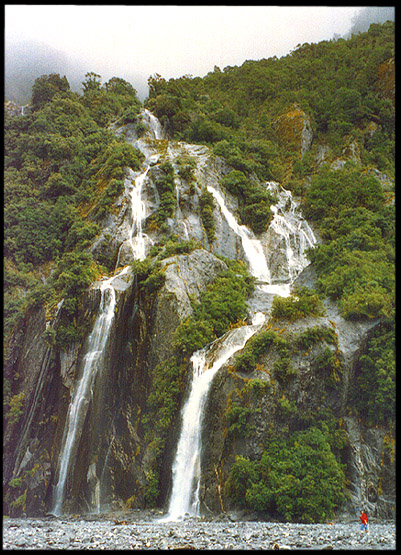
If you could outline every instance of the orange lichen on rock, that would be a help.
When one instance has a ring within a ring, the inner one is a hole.
[[[299,151],[302,157],[309,149],[313,138],[311,127],[310,120],[306,113],[296,104],[292,104],[285,112],[276,118],[273,124],[276,133],[280,143],[290,151]]]
[[[394,107],[395,105],[395,59],[396,58],[392,57],[387,60],[381,63],[378,68],[378,78],[377,89],[383,98],[391,99]]]

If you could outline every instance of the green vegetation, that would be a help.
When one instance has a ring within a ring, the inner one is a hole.
[[[206,291],[202,293],[198,302],[194,304],[193,314],[179,325],[174,335],[175,346],[183,355],[189,355],[224,334],[230,327],[244,320],[247,314],[247,310],[245,302],[253,289],[253,280],[244,265],[238,262],[225,259],[230,268],[223,272],[208,286]]]
[[[279,335],[272,331],[268,330],[267,331],[263,331],[253,336],[246,344],[244,349],[237,356],[235,360],[234,367],[236,371],[248,373],[253,371],[256,366],[258,358],[272,347],[277,347],[281,355],[287,353],[288,347],[286,343]]]
[[[303,213],[316,227],[324,242],[309,253],[318,275],[317,294],[329,296],[338,303],[343,316],[350,319],[379,318],[387,323],[376,333],[383,334],[380,348],[371,346],[368,352],[376,352],[361,364],[360,383],[374,383],[380,389],[366,387],[363,397],[371,407],[382,398],[380,416],[357,404],[363,417],[386,419],[385,400],[391,387],[394,356],[395,256],[395,221],[392,189],[386,193],[370,169],[376,168],[393,179],[395,166],[395,117],[392,82],[386,62],[394,55],[394,22],[371,25],[369,31],[350,38],[298,45],[288,56],[246,62],[238,67],[215,68],[203,78],[188,76],[167,80],[158,75],[149,78],[150,92],[147,104],[165,123],[175,138],[208,144],[235,169],[224,178],[225,186],[236,195],[250,192],[252,171],[261,179],[278,181],[302,196]],[[295,104],[310,117],[314,138],[311,151],[302,158],[285,141],[280,142],[275,125],[276,119]],[[273,311],[277,318],[295,319],[317,312],[319,303],[311,294],[303,306],[293,297],[275,300]],[[328,162],[341,155],[353,144],[357,145],[361,165],[349,164],[338,170],[317,166],[318,145],[325,145],[329,151]],[[263,208],[260,200],[250,209],[248,198],[242,207],[241,220],[252,227],[252,218]],[[314,339],[310,336],[299,340],[305,344]]]
[[[257,61],[247,61],[238,67],[215,68],[203,78],[187,76],[167,80],[156,74],[148,80],[150,87],[147,105],[168,127],[174,138],[209,144],[235,168],[249,175],[253,170],[261,179],[273,179],[286,184],[288,163],[294,161],[292,153],[287,151],[287,145],[279,143],[274,126],[274,120],[294,102],[310,116],[315,138],[330,145],[336,155],[340,155],[344,137],[351,135],[360,139],[362,130],[372,121],[379,123],[377,133],[364,135],[360,145],[362,161],[390,174],[394,175],[394,110],[389,96],[381,93],[382,63],[394,55],[394,22],[371,26],[369,32],[354,36],[347,40],[341,39],[300,45],[290,54],[279,59],[274,57]]]
[[[146,411],[142,419],[145,431],[145,439],[149,442],[152,464],[152,479],[148,484],[148,498],[153,500],[157,499],[159,490],[155,485],[158,480],[169,431],[178,414],[180,401],[187,385],[188,360],[194,351],[201,348],[226,332],[246,316],[246,308],[245,301],[253,289],[253,280],[242,263],[225,259],[228,269],[220,274],[194,304],[193,314],[179,325],[174,333],[174,353],[168,360],[150,369],[151,382]],[[140,275],[147,276],[152,262],[144,261],[135,265],[137,269],[140,265],[146,269]]]
[[[265,513],[270,517],[291,521],[311,523],[316,522],[323,522],[333,517],[335,509],[345,501],[344,492],[345,475],[343,466],[336,458],[331,449],[328,429],[325,434],[321,429],[314,427],[299,431],[287,437],[283,436],[269,439],[269,444],[259,460],[252,461],[239,455],[232,467],[226,486],[227,491],[236,499],[240,506]]]
[[[137,280],[139,290],[148,294],[155,293],[158,289],[162,287],[165,281],[165,275],[161,267],[160,262],[147,258],[142,261],[138,260],[134,260],[132,264],[132,268]]]
[[[6,283],[4,328],[6,336],[21,319],[26,309],[38,302],[48,306],[65,296],[63,309],[66,322],[61,326],[59,340],[63,343],[79,337],[81,331],[75,328],[73,321],[79,295],[94,277],[96,264],[85,251],[99,230],[98,224],[110,209],[114,201],[122,191],[125,168],[139,169],[143,159],[143,154],[104,127],[128,114],[134,121],[141,105],[132,86],[121,79],[113,78],[102,86],[97,74],[87,74],[82,97],[71,92],[67,79],[56,74],[37,78],[32,91],[32,113],[23,117],[5,114],[5,150],[4,183],[5,200],[4,221],[5,234],[4,241]],[[41,285],[44,277],[48,290]],[[54,268],[56,273],[49,277]]]
[[[270,206],[277,200],[256,181],[252,181],[240,170],[232,170],[228,175],[224,176],[220,183],[230,192],[239,198],[240,204],[240,217],[241,223],[248,226],[257,234],[264,232],[272,217]]]
[[[333,328],[329,328],[321,326],[315,326],[311,328],[308,328],[299,334],[295,339],[295,344],[297,348],[306,350],[310,348],[312,345],[323,342],[337,346],[338,344],[338,339],[336,334]]]
[[[14,424],[18,422],[23,413],[23,407],[25,399],[25,390],[19,393],[6,400],[6,404],[8,405],[8,412],[6,413],[6,417],[9,423]]]
[[[149,219],[150,225],[153,225],[157,228],[163,229],[162,225],[166,222],[167,219],[172,217],[176,208],[175,185],[174,181],[175,175],[174,169],[171,163],[167,161],[159,165],[159,169],[161,170],[161,175],[154,180],[160,196],[160,204],[157,211]]]
[[[213,211],[215,207],[215,204],[213,194],[211,193],[205,188],[202,192],[201,196],[199,200],[200,207],[201,213],[201,220],[206,232],[207,238],[211,246],[214,241],[216,237],[215,232],[215,223],[213,215]]]
[[[318,275],[318,290],[338,301],[345,318],[366,317],[391,317],[393,308],[395,280],[394,269],[395,255],[394,208],[387,205],[379,182],[372,176],[364,175],[352,165],[332,173],[326,167],[313,179],[305,200],[305,215],[317,224],[326,242],[310,252],[310,258],[314,262]]]
[[[379,182],[375,178],[348,164],[341,170],[330,172],[326,166],[313,178],[304,203],[304,212],[318,227],[325,242],[309,253],[318,275],[317,288],[319,292],[336,300],[345,319],[371,319],[380,318],[383,323],[369,342],[366,355],[362,355],[354,400],[350,405],[352,412],[358,411],[363,418],[372,423],[383,424],[394,418],[395,372],[395,330],[394,325],[395,303],[395,221],[394,206],[387,204]],[[336,379],[334,368],[330,375]]]
[[[366,422],[371,425],[385,425],[394,421],[395,409],[395,396],[396,390],[395,383],[396,377],[395,354],[395,338],[393,324],[387,323],[381,325],[375,332],[369,343],[366,354],[361,356],[357,367],[357,372],[350,403],[352,410],[363,417]]]
[[[324,307],[317,293],[313,290],[306,287],[293,288],[293,293],[287,297],[274,296],[271,315],[273,319],[281,319],[294,320],[299,318],[303,318],[307,316],[322,316],[324,313]]]
[[[395,418],[395,236],[394,191],[389,180],[394,179],[395,143],[395,115],[391,79],[387,80],[383,64],[394,55],[394,23],[384,23],[351,38],[299,45],[289,56],[244,62],[240,67],[215,68],[203,78],[187,76],[167,81],[158,74],[149,78],[150,92],[146,104],[166,126],[173,138],[206,144],[230,165],[220,184],[238,199],[238,219],[259,235],[270,222],[273,197],[259,181],[276,180],[301,197],[303,213],[323,239],[308,255],[317,274],[316,289],[300,288],[287,298],[275,297],[272,308],[273,323],[323,315],[323,296],[336,302],[344,318],[377,323],[356,366],[348,412],[361,418],[364,425],[391,426]],[[56,74],[38,77],[32,89],[32,112],[22,118],[5,112],[4,213],[4,332],[6,340],[29,310],[45,307],[50,320],[60,300],[64,298],[57,332],[50,326],[43,335],[48,344],[62,347],[81,341],[92,322],[80,319],[82,294],[91,283],[113,267],[112,255],[98,254],[95,260],[89,249],[123,189],[126,167],[139,171],[144,156],[112,131],[114,124],[133,123],[139,136],[145,129],[136,118],[141,107],[132,85],[115,76],[102,86],[99,74],[87,73],[81,95],[71,92],[67,79]],[[281,429],[269,438],[259,459],[237,458],[225,487],[240,505],[280,519],[313,522],[327,520],[344,500],[344,433],[334,416],[325,414],[324,396],[340,384],[341,368],[334,329],[315,326],[289,339],[269,329],[254,336],[235,360],[233,368],[246,384],[224,413],[229,436],[251,438],[254,431],[254,418],[268,394]],[[174,355],[149,371],[148,396],[141,419],[152,465],[146,476],[145,499],[149,507],[159,502],[159,483],[165,448],[187,384],[187,362],[192,353],[244,321],[247,299],[254,285],[243,264],[226,261],[228,267],[193,304],[193,314],[179,325],[174,335]],[[175,184],[176,173],[195,192],[194,159],[181,157],[173,165],[166,161],[153,170],[161,204],[147,224],[160,232],[160,242],[152,247],[149,259],[132,264],[139,291],[150,307],[165,278],[160,261],[172,255],[188,254],[200,246],[194,241],[179,241],[166,224],[176,209]],[[314,413],[300,410],[288,391],[297,374],[292,358],[307,356],[312,349],[311,368],[322,385],[322,407]],[[311,150],[302,157],[292,136],[282,141],[276,120],[297,106],[309,116],[314,136]],[[18,376],[5,382],[5,413],[8,423],[18,426],[24,407],[24,392],[15,392]],[[200,195],[200,217],[211,248],[215,239],[213,196],[205,189]],[[9,483],[16,496],[8,506],[21,513],[27,498],[24,482]],[[247,375],[259,369],[262,357],[272,358],[267,380],[247,379]],[[355,161],[334,170],[330,163],[337,158],[345,159],[352,148],[356,149]],[[321,146],[326,148],[325,163],[318,162]]]

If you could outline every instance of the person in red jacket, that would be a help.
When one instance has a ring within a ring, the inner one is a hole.
[[[361,531],[364,530],[366,531],[364,532],[368,532],[368,519],[366,513],[362,510],[360,511]]]

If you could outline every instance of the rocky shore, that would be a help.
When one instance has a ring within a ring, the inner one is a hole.
[[[159,550],[180,549],[218,550],[229,549],[247,550],[308,549],[392,550],[396,548],[394,522],[371,522],[369,533],[361,532],[357,521],[310,525],[239,520],[236,515],[227,515],[211,519],[205,518],[187,518],[179,522],[161,522],[163,515],[149,512],[130,511],[111,514],[61,517],[29,518],[4,518],[3,523],[3,550],[24,549],[92,549],[96,550],[127,549],[155,549]]]

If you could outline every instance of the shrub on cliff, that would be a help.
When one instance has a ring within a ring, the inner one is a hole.
[[[282,297],[276,296],[273,300],[271,316],[274,319],[281,319],[294,320],[298,318],[303,318],[307,316],[320,316],[324,314],[324,307],[317,293],[313,290],[306,287],[297,287],[289,297]]]
[[[190,317],[179,325],[174,334],[175,345],[180,353],[189,354],[202,347],[224,334],[229,328],[245,318],[247,314],[246,300],[253,290],[254,281],[243,265],[235,261],[225,259],[229,269],[221,273],[207,288],[200,296],[199,301],[194,304],[193,313]]]
[[[344,490],[345,475],[343,466],[337,461],[323,432],[317,428],[312,427],[307,430],[296,432],[288,438],[272,438],[260,459],[251,461],[245,457],[237,457],[232,467],[226,487],[226,492],[243,507],[265,513],[270,517],[291,521],[310,523],[323,522],[333,517],[335,510],[345,501]]]

